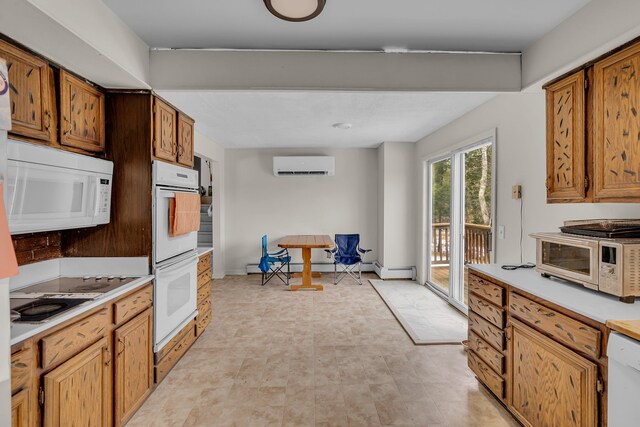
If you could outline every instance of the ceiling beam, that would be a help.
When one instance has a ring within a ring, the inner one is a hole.
[[[328,52],[324,51],[237,51],[215,50],[152,50],[150,54],[150,83],[155,90],[272,90],[411,91],[496,92],[514,92],[521,90],[521,63],[519,54],[437,53]]]
[[[56,63],[100,85],[110,88],[149,88],[149,47],[100,0],[3,0],[0,16],[0,31],[5,35],[15,40]]]
[[[524,51],[522,58],[523,88],[533,90],[539,89],[542,84],[569,71],[584,64],[640,35],[640,24],[638,18],[640,14],[640,0],[592,0],[578,11]]]

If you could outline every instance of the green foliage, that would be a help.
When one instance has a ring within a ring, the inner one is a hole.
[[[449,223],[451,210],[451,160],[447,159],[442,161],[432,164],[432,223]]]

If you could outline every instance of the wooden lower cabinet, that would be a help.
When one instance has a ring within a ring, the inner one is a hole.
[[[45,401],[44,406],[44,427],[71,426],[109,426],[111,411],[111,369],[112,357],[110,348],[109,339],[105,337],[44,376],[43,380]]]
[[[26,427],[30,426],[30,404],[31,398],[29,389],[24,389],[12,396],[11,422],[13,427]]]
[[[153,323],[152,308],[150,308],[129,322],[115,330],[114,336],[115,358],[114,389],[115,411],[115,425],[124,425],[142,404],[150,393],[153,386],[153,351],[152,347],[153,331]]]
[[[510,409],[525,426],[546,427],[597,427],[597,365],[591,362],[551,339],[515,320],[511,319],[508,326],[511,343],[510,359],[511,367],[512,395]]]

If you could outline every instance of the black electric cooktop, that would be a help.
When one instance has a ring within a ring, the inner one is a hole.
[[[12,306],[11,309],[17,311],[21,317],[15,322],[40,322],[48,319],[92,299],[82,299],[84,298],[69,299],[45,298],[28,301],[29,302],[16,306]],[[14,302],[19,304],[22,300],[18,299]]]

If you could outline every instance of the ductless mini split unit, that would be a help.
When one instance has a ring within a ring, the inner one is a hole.
[[[273,165],[274,175],[279,176],[301,176],[318,175],[335,176],[335,157],[331,156],[275,156],[273,159]]]

